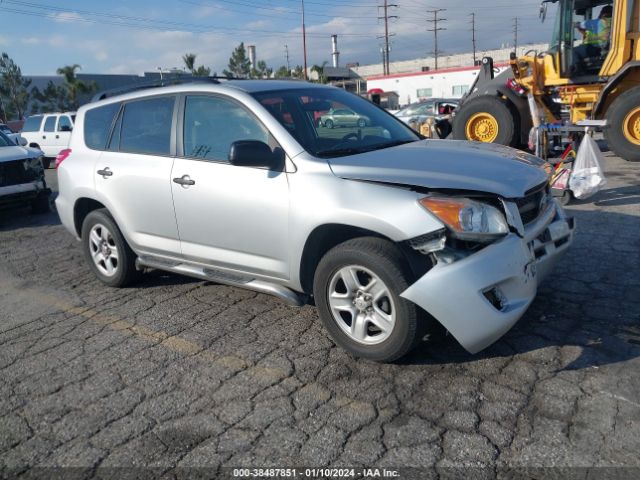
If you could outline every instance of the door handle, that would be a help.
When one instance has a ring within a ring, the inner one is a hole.
[[[46,139],[46,135],[42,135],[44,136],[41,138]]]
[[[173,179],[173,182],[178,184],[184,187],[195,185],[195,181],[190,178],[189,175],[183,175],[182,177],[178,177]]]
[[[59,139],[60,138],[59,135],[56,135],[56,139]]]
[[[113,174],[113,172],[108,168],[110,167],[104,167],[106,168],[97,171],[97,174],[102,176],[102,177],[106,179],[108,177],[112,176]]]

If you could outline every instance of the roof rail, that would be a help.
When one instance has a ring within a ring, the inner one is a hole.
[[[95,102],[115,96],[146,89],[190,83],[206,83],[219,84],[221,80],[243,80],[242,78],[219,76],[210,76],[208,77],[171,78],[160,80],[156,80],[145,82],[134,83],[99,92],[92,97],[91,102]]]

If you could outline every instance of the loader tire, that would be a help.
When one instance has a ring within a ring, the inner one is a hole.
[[[483,96],[472,100],[462,105],[456,114],[453,126],[453,139],[476,141],[487,143],[496,143],[516,147],[520,144],[519,118],[514,108],[506,102],[497,97]]]
[[[640,161],[640,87],[635,87],[625,92],[613,101],[606,114],[607,126],[605,130],[605,136],[610,150],[620,157],[628,161],[636,162]]]

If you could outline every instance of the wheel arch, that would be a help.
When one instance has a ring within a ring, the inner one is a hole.
[[[626,89],[617,92],[617,87],[626,82],[631,82],[630,88],[640,85],[640,61],[634,61],[626,64],[617,74],[610,78],[602,90],[593,108],[593,117],[599,119],[604,118],[610,106],[620,94],[624,93]]]
[[[303,292],[309,294],[313,294],[313,281],[316,269],[323,256],[330,250],[336,246],[349,240],[364,237],[373,237],[383,239],[397,246],[407,263],[407,267],[417,276],[423,274],[432,266],[426,257],[409,248],[405,242],[397,242],[382,234],[365,228],[346,224],[328,223],[316,227],[307,238],[302,253],[299,270],[300,282]]]
[[[86,197],[82,197],[77,199],[74,205],[73,213],[74,225],[75,230],[79,238],[81,235],[83,222],[88,214],[95,210],[100,209],[107,208],[103,204],[94,199]]]

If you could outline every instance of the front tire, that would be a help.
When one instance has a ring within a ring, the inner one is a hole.
[[[358,119],[357,124],[358,127],[361,128],[362,128],[366,127],[366,120],[362,119]]]
[[[376,361],[392,362],[407,354],[418,342],[422,336],[421,312],[416,305],[399,295],[410,286],[411,274],[401,253],[396,246],[387,240],[371,237],[349,240],[333,248],[321,260],[314,276],[314,298],[321,320],[337,344],[354,355]]]
[[[519,120],[514,108],[499,98],[491,96],[482,96],[463,104],[457,112],[453,125],[453,138],[459,140],[479,141],[485,143],[496,143],[509,146],[516,147],[520,144]]]
[[[83,222],[82,231],[82,243],[85,257],[92,270],[99,280],[110,287],[125,287],[138,280],[140,273],[135,266],[135,260],[136,256],[127,243],[115,222],[106,209],[99,209],[89,213]]]
[[[607,125],[605,132],[605,136],[610,150],[620,157],[628,161],[636,162],[640,161],[640,87],[636,87],[625,92],[618,97],[611,105],[606,113]]]
[[[329,129],[333,129],[334,127],[334,122],[331,120],[326,120],[324,126]]]

